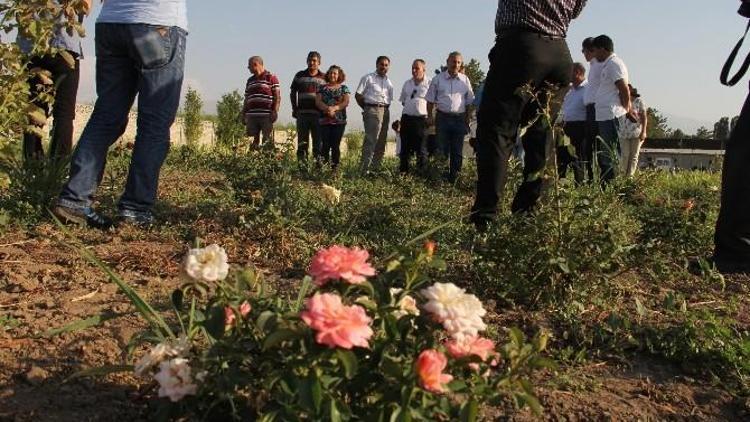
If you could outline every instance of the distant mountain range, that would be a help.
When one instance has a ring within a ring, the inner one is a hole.
[[[668,119],[668,126],[673,129],[680,129],[686,134],[692,135],[702,126],[712,131],[714,126],[715,122],[704,121],[702,120],[673,115],[666,112],[662,114]]]

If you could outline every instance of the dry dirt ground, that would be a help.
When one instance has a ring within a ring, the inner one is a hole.
[[[0,421],[117,421],[148,420],[153,414],[148,404],[154,395],[154,386],[147,380],[124,373],[95,378],[69,378],[81,370],[131,363],[123,351],[130,340],[143,326],[126,299],[101,271],[83,259],[79,252],[63,244],[68,239],[53,223],[45,223],[27,231],[12,231],[0,236]],[[706,381],[687,378],[685,372],[659,361],[644,359],[626,362],[614,358],[561,369],[556,374],[548,373],[538,378],[539,392],[546,411],[543,419],[557,421],[628,420],[750,420],[750,405]],[[167,310],[166,298],[179,281],[179,264],[186,249],[185,234],[170,232],[149,233],[128,226],[110,234],[72,228],[73,234],[160,309]],[[273,262],[259,257],[260,243],[220,234],[206,240],[226,245],[235,265],[255,264],[277,274],[289,269],[275,268]],[[50,337],[42,336],[48,330],[101,313],[126,314],[93,329]],[[185,211],[170,218],[191,218],[198,233],[210,233],[219,223],[214,216],[203,216]],[[535,420],[528,412],[516,414],[500,408],[485,409],[484,415],[487,420]],[[186,181],[177,178],[171,182],[178,184]]]

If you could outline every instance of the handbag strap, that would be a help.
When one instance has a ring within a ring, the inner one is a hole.
[[[721,72],[720,80],[723,85],[730,86],[735,86],[746,73],[750,67],[750,55],[748,55],[737,73],[729,80],[729,74],[739,52],[747,35],[750,30],[750,21],[748,25],[742,38],[740,39],[728,58]]]

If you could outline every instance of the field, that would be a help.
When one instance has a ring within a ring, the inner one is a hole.
[[[707,173],[643,173],[631,181],[621,181],[604,193],[591,186],[575,187],[548,174],[548,186],[540,210],[529,216],[502,215],[490,232],[480,235],[464,222],[472,201],[474,169],[470,163],[455,186],[441,181],[439,168],[433,166],[421,176],[401,176],[388,170],[369,178],[358,177],[354,158],[346,157],[341,174],[296,165],[292,152],[238,154],[181,147],[173,149],[162,172],[157,214],[161,223],[150,231],[127,226],[111,232],[59,227],[44,210],[60,183],[59,176],[18,169],[0,195],[0,420],[150,420],[157,413],[154,383],[126,372],[84,377],[79,372],[92,368],[132,364],[135,358],[127,353],[127,345],[146,326],[132,305],[105,273],[82,256],[81,247],[97,256],[160,311],[168,314],[170,292],[181,285],[180,263],[195,239],[225,247],[232,267],[254,267],[268,279],[277,296],[291,299],[316,250],[336,243],[369,249],[378,268],[395,252],[421,247],[424,237],[434,240],[447,269],[432,276],[437,281],[451,281],[477,295],[486,305],[492,335],[503,340],[509,327],[518,327],[530,336],[544,329],[552,335],[547,354],[558,367],[537,372],[532,380],[548,420],[742,420],[750,417],[750,277],[723,277],[707,266],[688,272],[689,259],[710,256],[719,195],[719,175]],[[128,149],[113,150],[98,198],[98,208],[112,214],[127,171]],[[484,420],[535,420],[529,409],[516,411],[510,402],[480,408]],[[322,182],[342,189],[341,203],[332,205],[320,196]],[[89,328],[69,326],[77,321],[90,321]],[[511,186],[518,184],[519,170],[514,167]],[[396,169],[396,162],[390,159],[385,168]]]

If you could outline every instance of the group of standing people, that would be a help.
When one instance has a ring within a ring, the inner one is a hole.
[[[463,72],[463,58],[459,52],[451,52],[445,70],[431,79],[427,75],[424,59],[414,59],[411,69],[412,77],[405,82],[397,98],[394,86],[388,75],[392,61],[386,56],[377,57],[375,71],[362,77],[354,92],[354,99],[362,111],[364,137],[360,160],[360,169],[363,174],[379,171],[386,149],[386,144],[391,121],[390,106],[398,100],[404,108],[398,125],[401,145],[399,171],[409,173],[411,159],[416,158],[417,167],[423,167],[427,161],[427,147],[428,127],[435,126],[438,149],[450,162],[446,177],[451,181],[455,181],[462,167],[464,141],[468,132],[468,126],[474,95],[471,82]],[[352,92],[345,83],[347,75],[339,65],[330,66],[325,73],[320,68],[322,61],[320,53],[313,51],[307,55],[307,68],[296,73],[290,88],[290,99],[298,137],[297,156],[300,161],[306,161],[311,150],[314,161],[328,163],[336,170],[340,162],[340,146],[347,123],[347,110]],[[261,105],[265,110],[278,109],[280,98],[278,79],[269,73],[265,76],[252,70],[252,63],[263,59],[252,57],[250,66],[253,76],[248,79],[243,113],[248,129],[247,135],[257,139],[260,133],[249,112],[254,109],[259,95],[267,96],[267,102]],[[259,93],[257,87],[259,79],[270,80],[274,88]],[[265,120],[265,124],[272,124],[272,120]]]
[[[599,166],[602,185],[606,185],[619,173],[632,178],[638,167],[638,159],[641,146],[646,138],[648,127],[647,109],[637,90],[629,82],[629,73],[624,61],[614,53],[614,42],[606,35],[584,39],[582,46],[582,53],[591,66],[587,79],[585,66],[581,63],[574,63],[572,69],[572,82],[563,102],[559,118],[563,123],[564,133],[570,138],[574,153],[566,146],[557,146],[558,172],[564,178],[569,167],[573,166],[576,183],[594,179],[594,156]]]

